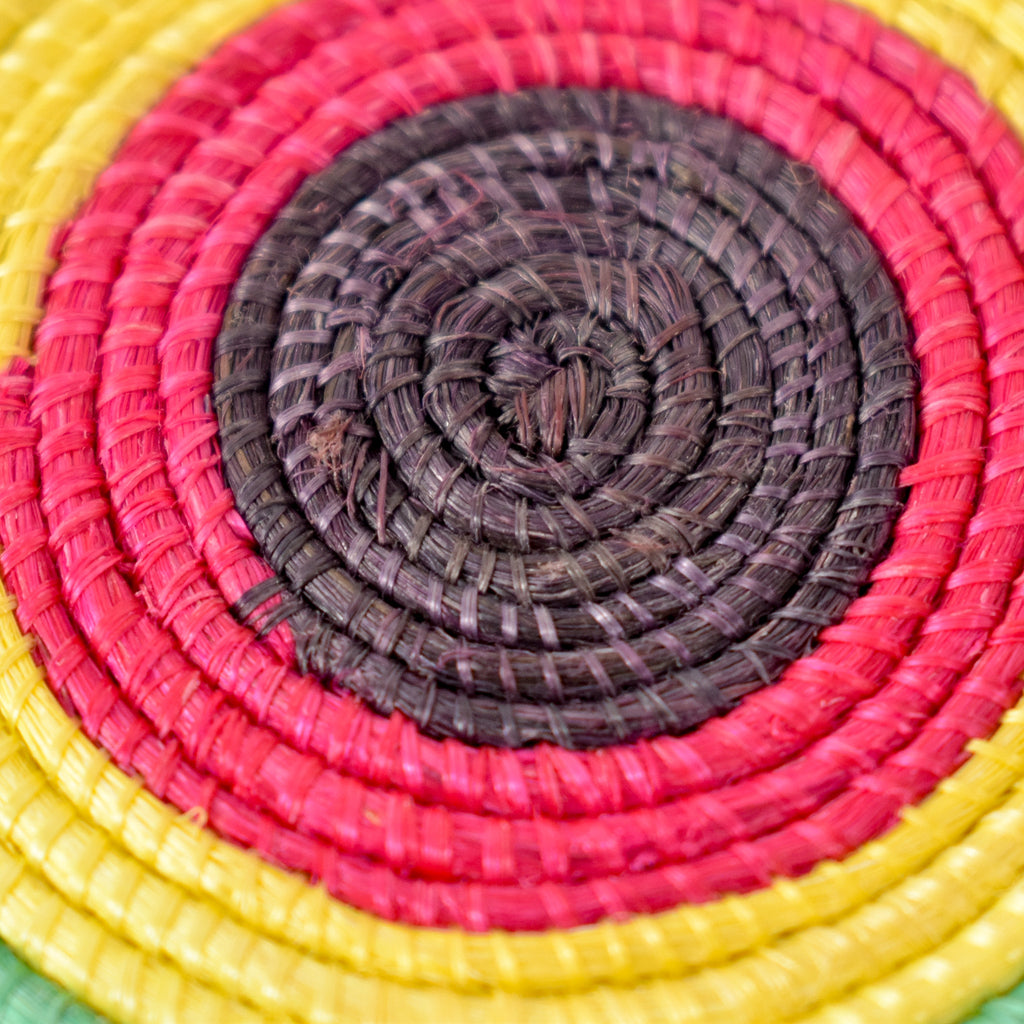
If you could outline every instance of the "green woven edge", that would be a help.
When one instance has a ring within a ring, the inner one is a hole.
[[[971,1018],[966,1024],[1024,1024],[1024,982],[1008,994],[992,1000],[985,1005],[977,1015]]]
[[[0,944],[0,1024],[101,1024],[106,1020],[43,977],[37,974],[5,945]]]

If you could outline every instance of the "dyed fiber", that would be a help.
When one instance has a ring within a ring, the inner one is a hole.
[[[1019,706],[1024,658],[1024,290],[1023,5],[1006,3],[665,0],[642,4],[412,0],[32,1],[0,12],[0,597],[0,1021],[365,1021],[993,1022],[1019,1019],[1024,962],[1024,719]]]

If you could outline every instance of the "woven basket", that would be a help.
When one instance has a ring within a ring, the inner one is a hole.
[[[646,2],[271,0],[15,0],[0,13],[0,749],[0,1021],[723,1022],[1024,1022],[1024,719],[1018,710],[1024,664],[1024,166],[1024,3],[657,0]]]

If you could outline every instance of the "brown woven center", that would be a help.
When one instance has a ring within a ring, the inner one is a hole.
[[[912,451],[914,374],[896,294],[868,241],[808,171],[727,122],[641,97],[612,94],[539,92],[474,100],[435,109],[364,140],[304,187],[253,251],[218,342],[216,393],[226,471],[241,512],[280,580],[242,602],[237,614],[264,625],[288,617],[301,663],[333,686],[349,686],[384,714],[400,709],[431,734],[513,746],[542,740],[588,746],[686,730],[773,679],[843,612],[880,555],[898,507],[897,475]]]

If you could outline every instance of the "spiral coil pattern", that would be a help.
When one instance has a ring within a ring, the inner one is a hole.
[[[219,341],[215,389],[227,480],[267,558],[307,608],[292,620],[302,666],[352,689],[385,715],[398,708],[429,734],[513,747],[540,740],[583,748],[689,729],[776,676],[845,610],[879,555],[898,507],[897,476],[912,451],[913,371],[895,293],[870,245],[809,172],[720,120],[680,117],[671,107],[632,96],[523,94],[440,108],[360,142],[303,189],[253,250]],[[252,425],[269,420],[273,429],[257,437]]]
[[[0,166],[0,572],[0,929],[3,1020],[187,1020],[962,1021],[1024,975],[1021,718],[1024,443],[1024,150],[990,95],[1016,125],[1022,7],[871,2],[893,31],[862,10],[826,2],[682,0],[613,4],[193,0],[15,3],[0,15]],[[1014,1020],[1020,996],[990,1001],[981,1020]]]

